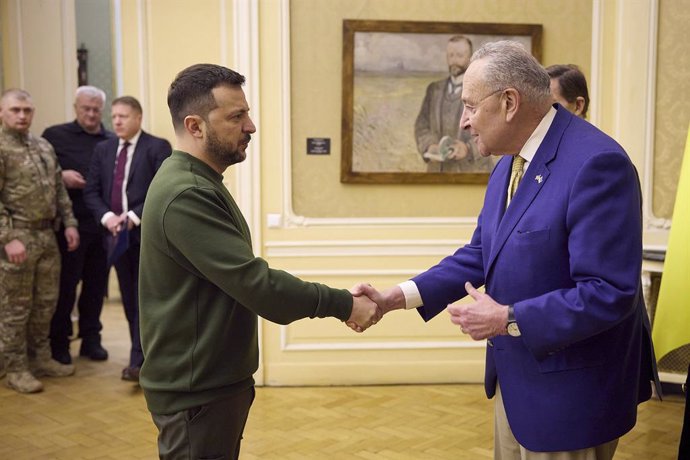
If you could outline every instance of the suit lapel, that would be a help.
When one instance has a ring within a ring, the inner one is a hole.
[[[490,234],[495,237],[505,212],[506,198],[506,193],[511,171],[511,162],[509,157],[503,157],[497,164],[492,174],[492,182],[495,182],[495,188],[487,189],[487,194],[492,193],[496,198],[492,200],[487,200],[484,211],[485,214],[484,219],[485,225],[489,225],[488,229]]]
[[[445,88],[447,87],[447,81],[444,81],[444,84],[440,89],[438,85],[435,88],[436,91],[432,98],[433,114],[434,120],[432,123],[430,120],[430,125],[432,128],[432,132],[435,125],[438,129],[439,133],[441,132],[442,108],[442,102],[444,95]]]
[[[127,182],[127,189],[132,183],[134,174],[139,170],[139,164],[143,160],[144,154],[142,153],[146,150],[147,144],[147,140],[146,133],[142,132],[138,140],[134,151],[132,155],[132,159],[130,165]]]
[[[108,203],[110,203],[110,197],[113,183],[119,145],[119,140],[115,138],[109,141],[110,144],[106,151],[106,156],[100,168],[105,169],[103,176],[105,179],[104,184],[104,192],[108,199]]]
[[[492,241],[489,258],[485,273],[488,273],[505,243],[519,221],[545,185],[550,175],[548,165],[556,156],[559,144],[565,129],[568,125],[572,116],[560,107],[555,118],[518,186],[509,206],[496,228],[496,232]],[[507,178],[505,179],[506,186],[502,190],[503,196],[496,199],[501,205],[501,210],[505,207],[507,188]],[[510,172],[507,166],[507,172],[503,174],[509,176]],[[503,161],[510,166],[510,161]]]

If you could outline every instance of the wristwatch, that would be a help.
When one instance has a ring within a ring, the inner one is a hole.
[[[507,331],[509,335],[513,337],[517,337],[521,336],[521,333],[515,318],[513,305],[508,305],[508,316]]]

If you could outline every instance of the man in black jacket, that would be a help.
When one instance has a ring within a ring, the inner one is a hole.
[[[79,222],[81,241],[79,248],[73,252],[68,251],[63,229],[56,233],[61,254],[61,270],[58,302],[51,322],[50,339],[53,359],[64,364],[71,364],[70,339],[73,333],[71,315],[76,298],[77,286],[81,280],[81,288],[77,305],[79,317],[78,323],[79,335],[82,341],[79,355],[95,360],[107,360],[108,354],[101,344],[101,324],[100,319],[107,282],[108,270],[106,264],[106,255],[98,225],[84,203],[83,196],[87,173],[94,147],[99,143],[113,137],[112,133],[106,130],[101,122],[102,112],[106,97],[104,91],[92,86],[80,86],[76,92],[74,105],[76,116],[74,121],[47,128],[42,135],[53,146],[62,170],[62,178],[72,202],[75,216]]]

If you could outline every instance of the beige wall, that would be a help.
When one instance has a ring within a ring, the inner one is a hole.
[[[476,216],[480,209],[485,186],[459,184],[443,185],[396,185],[340,184],[342,65],[342,19],[457,22],[476,22],[542,24],[544,29],[542,62],[546,65],[557,63],[577,63],[588,76],[590,64],[592,3],[588,1],[544,0],[526,2],[519,0],[495,0],[482,2],[438,0],[387,0],[373,1],[334,0],[330,1],[292,0],[290,11],[291,44],[292,114],[293,205],[296,213],[311,217],[396,216]],[[330,137],[332,152],[331,156],[305,155],[306,137]],[[399,129],[411,132],[414,124],[413,118]]]
[[[650,47],[657,30],[661,41],[681,46],[684,20],[673,8],[681,2],[686,13],[688,0],[660,0],[658,22],[655,0],[540,0],[536,1],[496,0],[481,2],[450,0],[205,0],[191,3],[181,0],[113,1],[114,33],[116,72],[121,72],[119,94],[132,94],[144,103],[146,129],[175,142],[165,102],[167,87],[178,71],[194,62],[220,63],[252,76],[246,88],[259,131],[254,138],[249,160],[226,173],[226,184],[241,203],[253,229],[256,251],[274,265],[304,278],[346,288],[363,279],[383,288],[419,273],[470,239],[484,187],[463,185],[344,185],[339,182],[340,146],[342,22],[343,18],[480,22],[543,23],[543,64],[570,62],[579,64],[589,77],[594,96],[593,121],[624,144],[642,175],[646,204],[657,198],[656,180],[673,181],[670,172],[657,179],[654,150],[666,156],[662,165],[679,163],[676,137],[683,137],[688,122],[686,109],[654,111],[654,91],[656,48]],[[312,384],[481,381],[485,346],[461,335],[444,313],[425,325],[415,312],[394,312],[374,329],[356,336],[336,320],[304,320],[285,327],[262,322],[262,368],[257,380],[272,384]],[[71,98],[77,82],[72,1],[0,0],[3,41],[3,87],[24,85],[34,94],[39,113],[37,128],[71,118]],[[659,54],[657,107],[672,104],[674,88],[683,87],[682,75],[687,75],[687,60],[673,58],[685,55],[678,51]],[[331,137],[333,151],[329,157],[306,157],[305,137]],[[647,224],[647,241],[665,244],[664,229],[653,222]],[[660,192],[653,208],[662,215],[671,198],[671,189]],[[656,118],[657,147],[648,121]],[[666,79],[674,69],[680,77]],[[650,204],[646,216],[654,217]]]
[[[151,0],[144,2],[122,1],[120,30],[122,41],[122,63],[124,83],[121,93],[136,96],[146,106],[149,129],[159,135],[174,141],[174,136],[166,101],[167,89],[177,73],[184,68],[195,63],[206,62],[227,65],[232,56],[222,44],[223,27],[227,28],[228,24],[221,24],[219,9],[223,1],[206,1],[196,2],[193,9],[189,7],[189,2],[184,0]]]
[[[653,212],[656,217],[671,219],[680,172],[685,140],[690,121],[690,105],[686,102],[690,91],[690,37],[687,27],[690,22],[690,0],[661,0],[659,10],[659,37],[657,75],[653,175]]]
[[[0,17],[2,28],[3,89],[18,87],[25,89],[31,94],[36,110],[32,130],[40,134],[46,127],[73,117],[72,100],[77,81],[76,44],[76,33],[74,27],[74,4],[72,0],[49,1],[38,1],[0,0]],[[66,56],[74,57],[71,61]]]
[[[195,2],[192,9],[186,0],[148,0],[140,2],[128,1],[111,2],[112,10],[119,8],[120,23],[114,23],[115,42],[120,41],[122,59],[120,63],[123,83],[118,95],[128,94],[138,98],[145,109],[144,128],[154,134],[168,139],[175,148],[175,138],[167,105],[167,89],[177,73],[189,65],[205,62],[233,66],[233,49],[230,45],[233,15],[232,0],[205,1]],[[234,171],[230,170],[226,175],[228,187],[233,190]]]

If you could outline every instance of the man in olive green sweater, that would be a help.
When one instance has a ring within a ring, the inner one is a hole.
[[[271,269],[263,259],[254,256],[248,226],[237,205],[223,184],[222,173],[231,165],[244,160],[251,135],[256,129],[248,114],[249,110],[242,87],[245,77],[227,68],[209,64],[198,64],[181,71],[169,88],[168,101],[177,140],[177,148],[163,164],[150,185],[143,213],[140,271],[140,329],[145,359],[140,376],[148,407],[159,430],[158,446],[160,458],[238,458],[241,436],[254,395],[253,374],[258,368],[257,316],[285,325],[300,318],[337,317],[359,332],[380,320],[381,312],[367,297],[355,297],[348,291],[303,281],[283,271]]]

